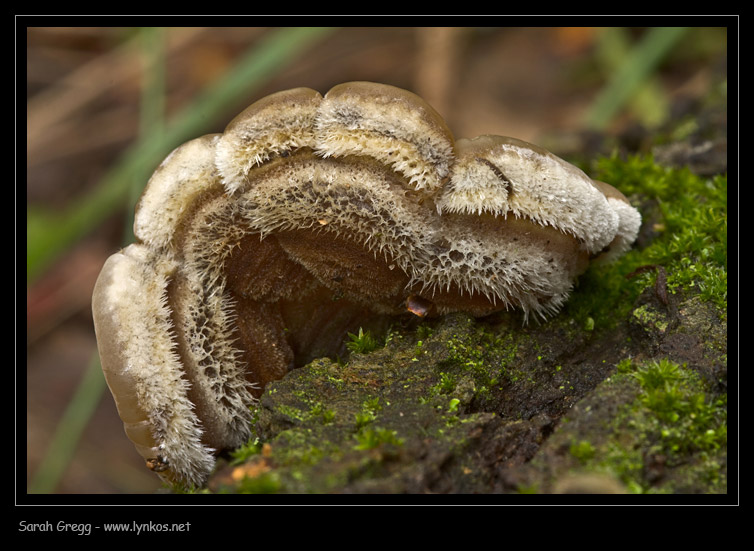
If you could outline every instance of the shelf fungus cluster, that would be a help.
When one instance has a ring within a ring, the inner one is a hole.
[[[251,105],[230,123],[223,134],[202,136],[177,148],[158,167],[140,198],[133,223],[137,242],[108,258],[94,289],[93,312],[103,369],[128,435],[150,468],[166,480],[201,485],[214,465],[215,452],[242,444],[250,437],[250,408],[266,384],[314,357],[338,353],[345,334],[382,317],[410,313],[421,316],[463,311],[478,316],[511,307],[542,316],[556,312],[591,259],[618,255],[630,247],[638,232],[641,216],[614,187],[590,179],[583,172],[541,148],[516,139],[494,136],[455,140],[442,118],[417,95],[391,86],[356,81],[336,86],[324,96],[305,87],[273,94]]]

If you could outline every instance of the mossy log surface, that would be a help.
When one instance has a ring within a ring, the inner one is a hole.
[[[345,363],[321,358],[270,385],[261,399],[257,414],[257,442],[218,469],[210,483],[211,491],[298,493],[555,493],[683,492],[723,494],[726,490],[726,458],[727,326],[719,308],[688,292],[671,293],[668,305],[658,299],[654,285],[647,285],[624,317],[603,330],[564,313],[543,324],[525,326],[515,313],[477,320],[458,314],[392,331],[387,346],[366,354],[352,354]],[[681,375],[669,378],[668,384],[683,383],[676,401],[667,403],[668,412],[649,404],[639,373],[660,361],[673,363]],[[703,412],[689,409],[688,403],[696,401]],[[687,421],[704,414],[701,424]]]
[[[633,250],[613,264],[592,267],[582,276],[564,309],[550,320],[525,324],[520,313],[508,312],[476,320],[461,314],[425,320],[410,316],[397,320],[388,335],[374,335],[380,348],[341,359],[317,359],[267,387],[256,410],[256,440],[220,462],[209,484],[210,492],[267,493],[685,493],[725,494],[727,490],[727,183],[724,164],[709,172],[662,166],[648,156],[602,158],[594,175],[619,187],[642,212],[643,225]]]

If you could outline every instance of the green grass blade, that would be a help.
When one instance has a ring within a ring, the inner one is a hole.
[[[81,435],[100,401],[105,387],[98,356],[95,354],[90,363],[90,368],[86,371],[56,428],[56,432],[39,465],[28,491],[32,493],[50,493],[54,491],[73,457]],[[144,76],[141,97],[140,136],[160,135],[164,132],[165,66],[165,54],[164,31],[159,28],[143,28],[141,32],[141,41],[144,64]],[[143,165],[136,169],[128,193],[130,204],[134,204],[141,191],[144,179],[149,173],[150,167]],[[133,236],[132,230],[133,214],[127,217],[126,239],[131,240]]]
[[[141,28],[141,42],[143,61],[143,72],[144,76],[142,84],[139,129],[139,140],[143,141],[150,136],[154,136],[156,149],[164,149],[163,141],[165,132],[166,94],[165,84],[166,80],[166,33],[164,28],[156,27]],[[145,163],[138,167],[134,176],[131,180],[126,201],[127,208],[124,220],[124,244],[132,242],[134,238],[133,231],[134,207],[154,167]]]
[[[94,228],[128,200],[128,192],[134,178],[139,178],[142,166],[155,167],[173,147],[205,132],[208,124],[224,113],[226,106],[249,95],[317,41],[333,32],[332,28],[308,27],[280,28],[254,46],[226,75],[201,94],[166,127],[164,133],[152,134],[132,146],[109,173],[105,175],[98,187],[62,213],[27,206],[27,283],[34,280],[54,259],[77,240]]]
[[[614,73],[604,89],[600,93],[592,106],[586,115],[585,122],[589,127],[597,129],[605,128],[616,115],[634,95],[659,64],[689,29],[685,27],[660,27],[650,29],[641,41],[633,50],[619,69]]]
[[[71,461],[74,455],[81,436],[100,401],[105,385],[105,381],[100,364],[99,357],[95,352],[80,383],[62,416],[46,452],[35,473],[27,489],[27,493],[53,493]]]

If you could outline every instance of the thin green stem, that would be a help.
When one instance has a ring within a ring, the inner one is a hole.
[[[333,32],[333,28],[309,27],[282,28],[270,33],[250,50],[226,75],[203,92],[166,127],[164,134],[152,134],[145,136],[127,151],[116,165],[102,179],[97,188],[70,208],[61,213],[27,207],[27,283],[34,280],[47,266],[74,242],[92,230],[127,201],[129,189],[134,178],[138,178],[142,166],[156,167],[172,147],[204,133],[217,116],[223,115],[226,107],[248,96],[314,43]]]
[[[165,131],[165,114],[166,92],[165,88],[166,72],[166,44],[165,29],[158,27],[146,27],[141,29],[141,50],[143,66],[139,128],[139,140],[143,141],[150,137],[154,137],[157,148],[164,148],[163,142]],[[144,163],[136,171],[129,186],[125,221],[124,244],[133,241],[133,229],[134,207],[154,166]]]
[[[592,128],[600,129],[606,127],[633,96],[680,39],[688,31],[687,27],[660,27],[650,29],[636,47],[632,50],[623,63],[615,72],[586,115],[585,123]]]
[[[28,493],[50,493],[54,492],[62,476],[68,467],[75,453],[81,436],[100,401],[105,385],[105,381],[100,365],[99,356],[94,353],[79,385],[67,406],[51,440],[47,450],[36,471],[27,489]]]

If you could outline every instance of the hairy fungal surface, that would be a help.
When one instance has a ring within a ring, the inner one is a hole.
[[[173,151],[154,172],[137,206],[134,227],[137,242],[110,257],[101,272],[93,294],[93,311],[102,366],[128,435],[148,466],[166,480],[201,486],[207,479],[217,451],[240,446],[250,437],[252,405],[267,383],[316,357],[345,353],[344,336],[398,315],[436,315],[460,310],[478,316],[509,308],[544,317],[557,311],[591,258],[612,258],[628,249],[638,233],[641,216],[613,186],[591,180],[583,172],[541,148],[516,139],[494,136],[455,140],[440,115],[413,93],[385,85],[357,81],[336,86],[323,97],[316,91],[302,88],[273,94],[254,103],[231,122],[223,133],[194,139]]]

